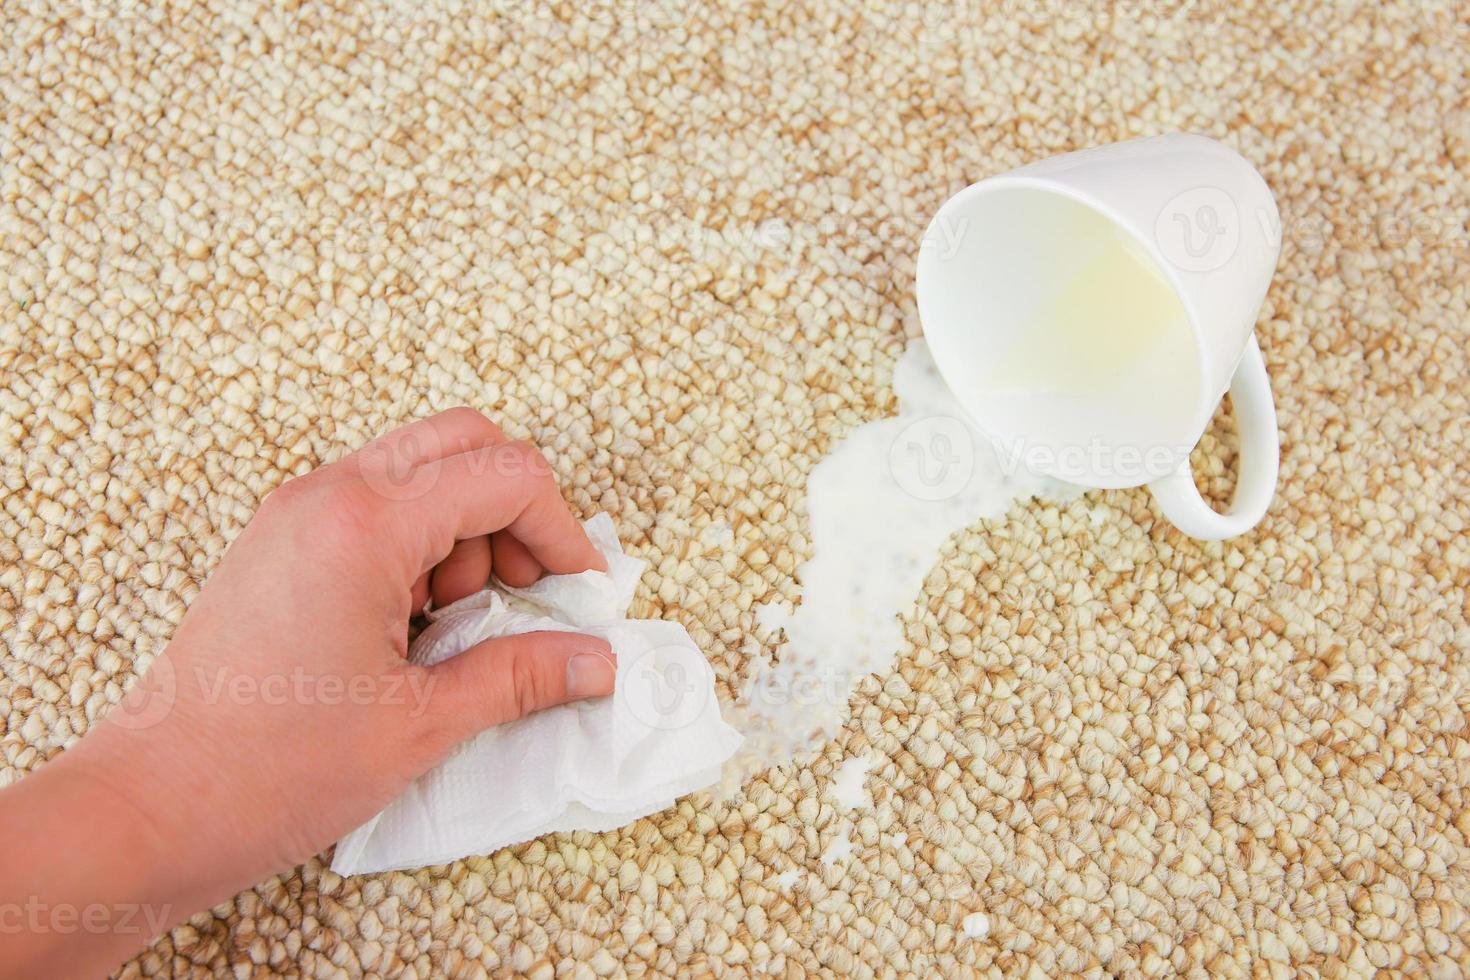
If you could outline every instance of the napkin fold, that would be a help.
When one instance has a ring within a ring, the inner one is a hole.
[[[410,661],[431,667],[487,639],[540,630],[573,630],[606,638],[618,658],[615,691],[608,697],[557,706],[487,730],[458,746],[442,764],[420,777],[378,815],[337,843],[331,870],[347,875],[439,864],[560,831],[613,829],[672,805],[677,797],[714,784],[742,738],[720,716],[712,669],[683,626],[669,621],[623,619],[646,563],[623,553],[610,517],[602,513],[582,525],[608,563],[608,571],[546,576],[527,588],[495,585],[429,614],[430,624],[410,647]]]

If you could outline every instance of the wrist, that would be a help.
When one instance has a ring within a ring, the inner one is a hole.
[[[255,867],[251,845],[228,798],[229,785],[217,778],[227,760],[219,756],[228,752],[219,739],[174,715],[155,728],[135,732],[104,725],[67,752],[74,769],[72,777],[86,782],[99,803],[107,802],[119,816],[118,843],[126,841],[136,855],[119,870],[142,899],[156,906],[172,906],[170,925],[194,912],[211,907],[264,876]]]
[[[162,842],[130,799],[114,790],[114,780],[100,775],[78,746],[0,793],[0,950],[0,961],[24,975],[93,975],[108,970],[192,910],[177,904],[163,873]]]

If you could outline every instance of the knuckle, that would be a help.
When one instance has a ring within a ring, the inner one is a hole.
[[[446,422],[451,422],[458,426],[498,440],[503,440],[503,433],[499,426],[479,411],[469,406],[456,406],[439,413],[439,418]]]
[[[315,471],[289,480],[268,494],[257,510],[256,519],[268,524],[284,528],[309,528],[319,522],[320,500],[324,493],[329,491],[331,483],[323,478],[322,471]]]
[[[548,703],[546,678],[530,648],[523,644],[518,644],[511,659],[509,674],[511,686],[509,707],[514,710],[514,717],[523,717],[537,710]]]
[[[337,509],[348,511],[352,513],[375,512],[382,506],[383,498],[364,483],[356,480],[341,482],[325,489],[322,495],[322,503]]]
[[[325,487],[316,493],[311,503],[314,521],[328,533],[355,538],[379,528],[384,514],[385,500],[363,483],[354,480]]]
[[[455,723],[438,712],[431,713],[401,728],[408,736],[403,742],[402,751],[406,757],[405,775],[411,780],[443,760],[465,736],[463,726]]]
[[[303,499],[312,493],[315,473],[290,479],[268,493],[260,508],[274,512],[294,509],[299,506]]]

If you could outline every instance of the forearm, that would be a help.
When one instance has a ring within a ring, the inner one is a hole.
[[[168,852],[167,834],[117,786],[120,779],[136,779],[143,790],[151,784],[144,772],[107,772],[106,745],[90,746],[85,739],[62,756],[0,792],[0,976],[100,977],[185,916],[218,900],[209,884],[179,875],[189,858]]]

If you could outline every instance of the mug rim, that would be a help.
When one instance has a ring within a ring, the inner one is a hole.
[[[1046,177],[1017,173],[1002,173],[970,184],[949,197],[926,226],[915,268],[915,292],[922,334],[935,354],[934,359],[941,376],[952,393],[957,391],[949,358],[944,357],[934,333],[925,320],[926,271],[936,260],[924,243],[931,241],[931,231],[949,211],[972,204],[974,199],[996,191],[1014,189],[1039,191],[1057,195],[1093,210],[1140,247],[1163,276],[1185,312],[1190,330],[1197,374],[1200,379],[1191,431],[1198,430],[1189,449],[1176,454],[1168,467],[1157,472],[1145,470],[1140,478],[1111,477],[1090,473],[1081,478],[1061,474],[1058,467],[1034,467],[1038,473],[1072,484],[1100,489],[1123,489],[1147,485],[1187,464],[1190,452],[1202,436],[1224,392],[1211,403],[1206,400],[1210,377],[1201,319],[1192,297],[1155,242],[1140,234],[1122,213],[1091,195]],[[994,440],[995,435],[975,417],[970,406],[960,401],[969,422]]]

